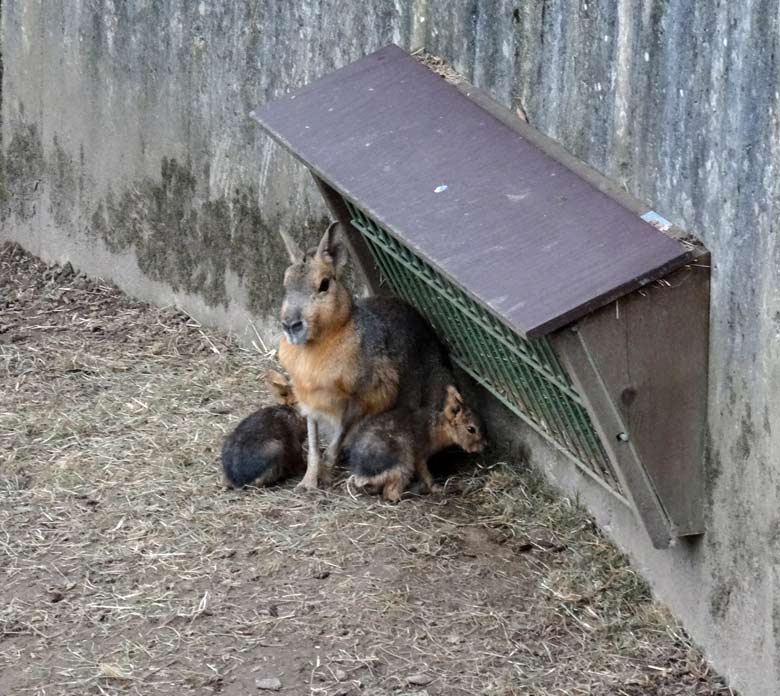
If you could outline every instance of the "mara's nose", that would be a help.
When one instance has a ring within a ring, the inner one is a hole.
[[[474,453],[480,453],[486,448],[487,444],[486,440],[483,439],[478,442],[473,444],[471,452]]]
[[[306,339],[306,324],[300,313],[295,312],[285,316],[281,322],[282,328],[289,343],[294,344],[304,343]]]
[[[286,321],[282,321],[282,327],[285,332],[286,333],[294,336],[300,334],[303,330],[304,326],[303,321],[297,319],[288,322]]]

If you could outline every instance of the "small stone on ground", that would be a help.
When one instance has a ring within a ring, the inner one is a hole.
[[[260,678],[256,679],[255,685],[258,690],[274,691],[278,691],[282,689],[282,684],[281,680],[275,677],[268,677],[266,678]]]

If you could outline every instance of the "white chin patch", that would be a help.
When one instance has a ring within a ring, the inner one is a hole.
[[[305,343],[305,336],[294,336],[285,331],[285,337],[289,344],[294,345],[300,345]]]

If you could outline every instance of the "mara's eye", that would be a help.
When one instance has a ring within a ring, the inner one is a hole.
[[[476,434],[477,431],[476,430],[473,426],[467,426],[467,429],[468,433],[472,434]]]
[[[328,278],[324,278],[321,282],[318,289],[318,292],[323,293],[327,292],[329,289],[330,284],[330,280]]]

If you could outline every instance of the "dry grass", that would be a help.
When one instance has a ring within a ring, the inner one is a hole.
[[[279,677],[285,694],[451,695],[568,694],[724,694],[729,692],[617,552],[570,501],[556,497],[520,462],[503,463],[494,453],[458,467],[443,498],[417,497],[392,506],[347,490],[343,482],[327,492],[306,496],[287,486],[257,491],[224,491],[219,484],[218,452],[223,434],[264,398],[262,377],[271,360],[261,351],[249,350],[173,309],[160,309],[132,301],[105,283],[89,281],[67,269],[50,268],[8,245],[0,253],[0,628],[0,694],[73,694],[258,693],[255,680]]]
[[[460,73],[459,73],[441,57],[427,51],[423,47],[415,51],[412,55],[421,63],[436,73],[452,84],[457,85],[466,81]]]

